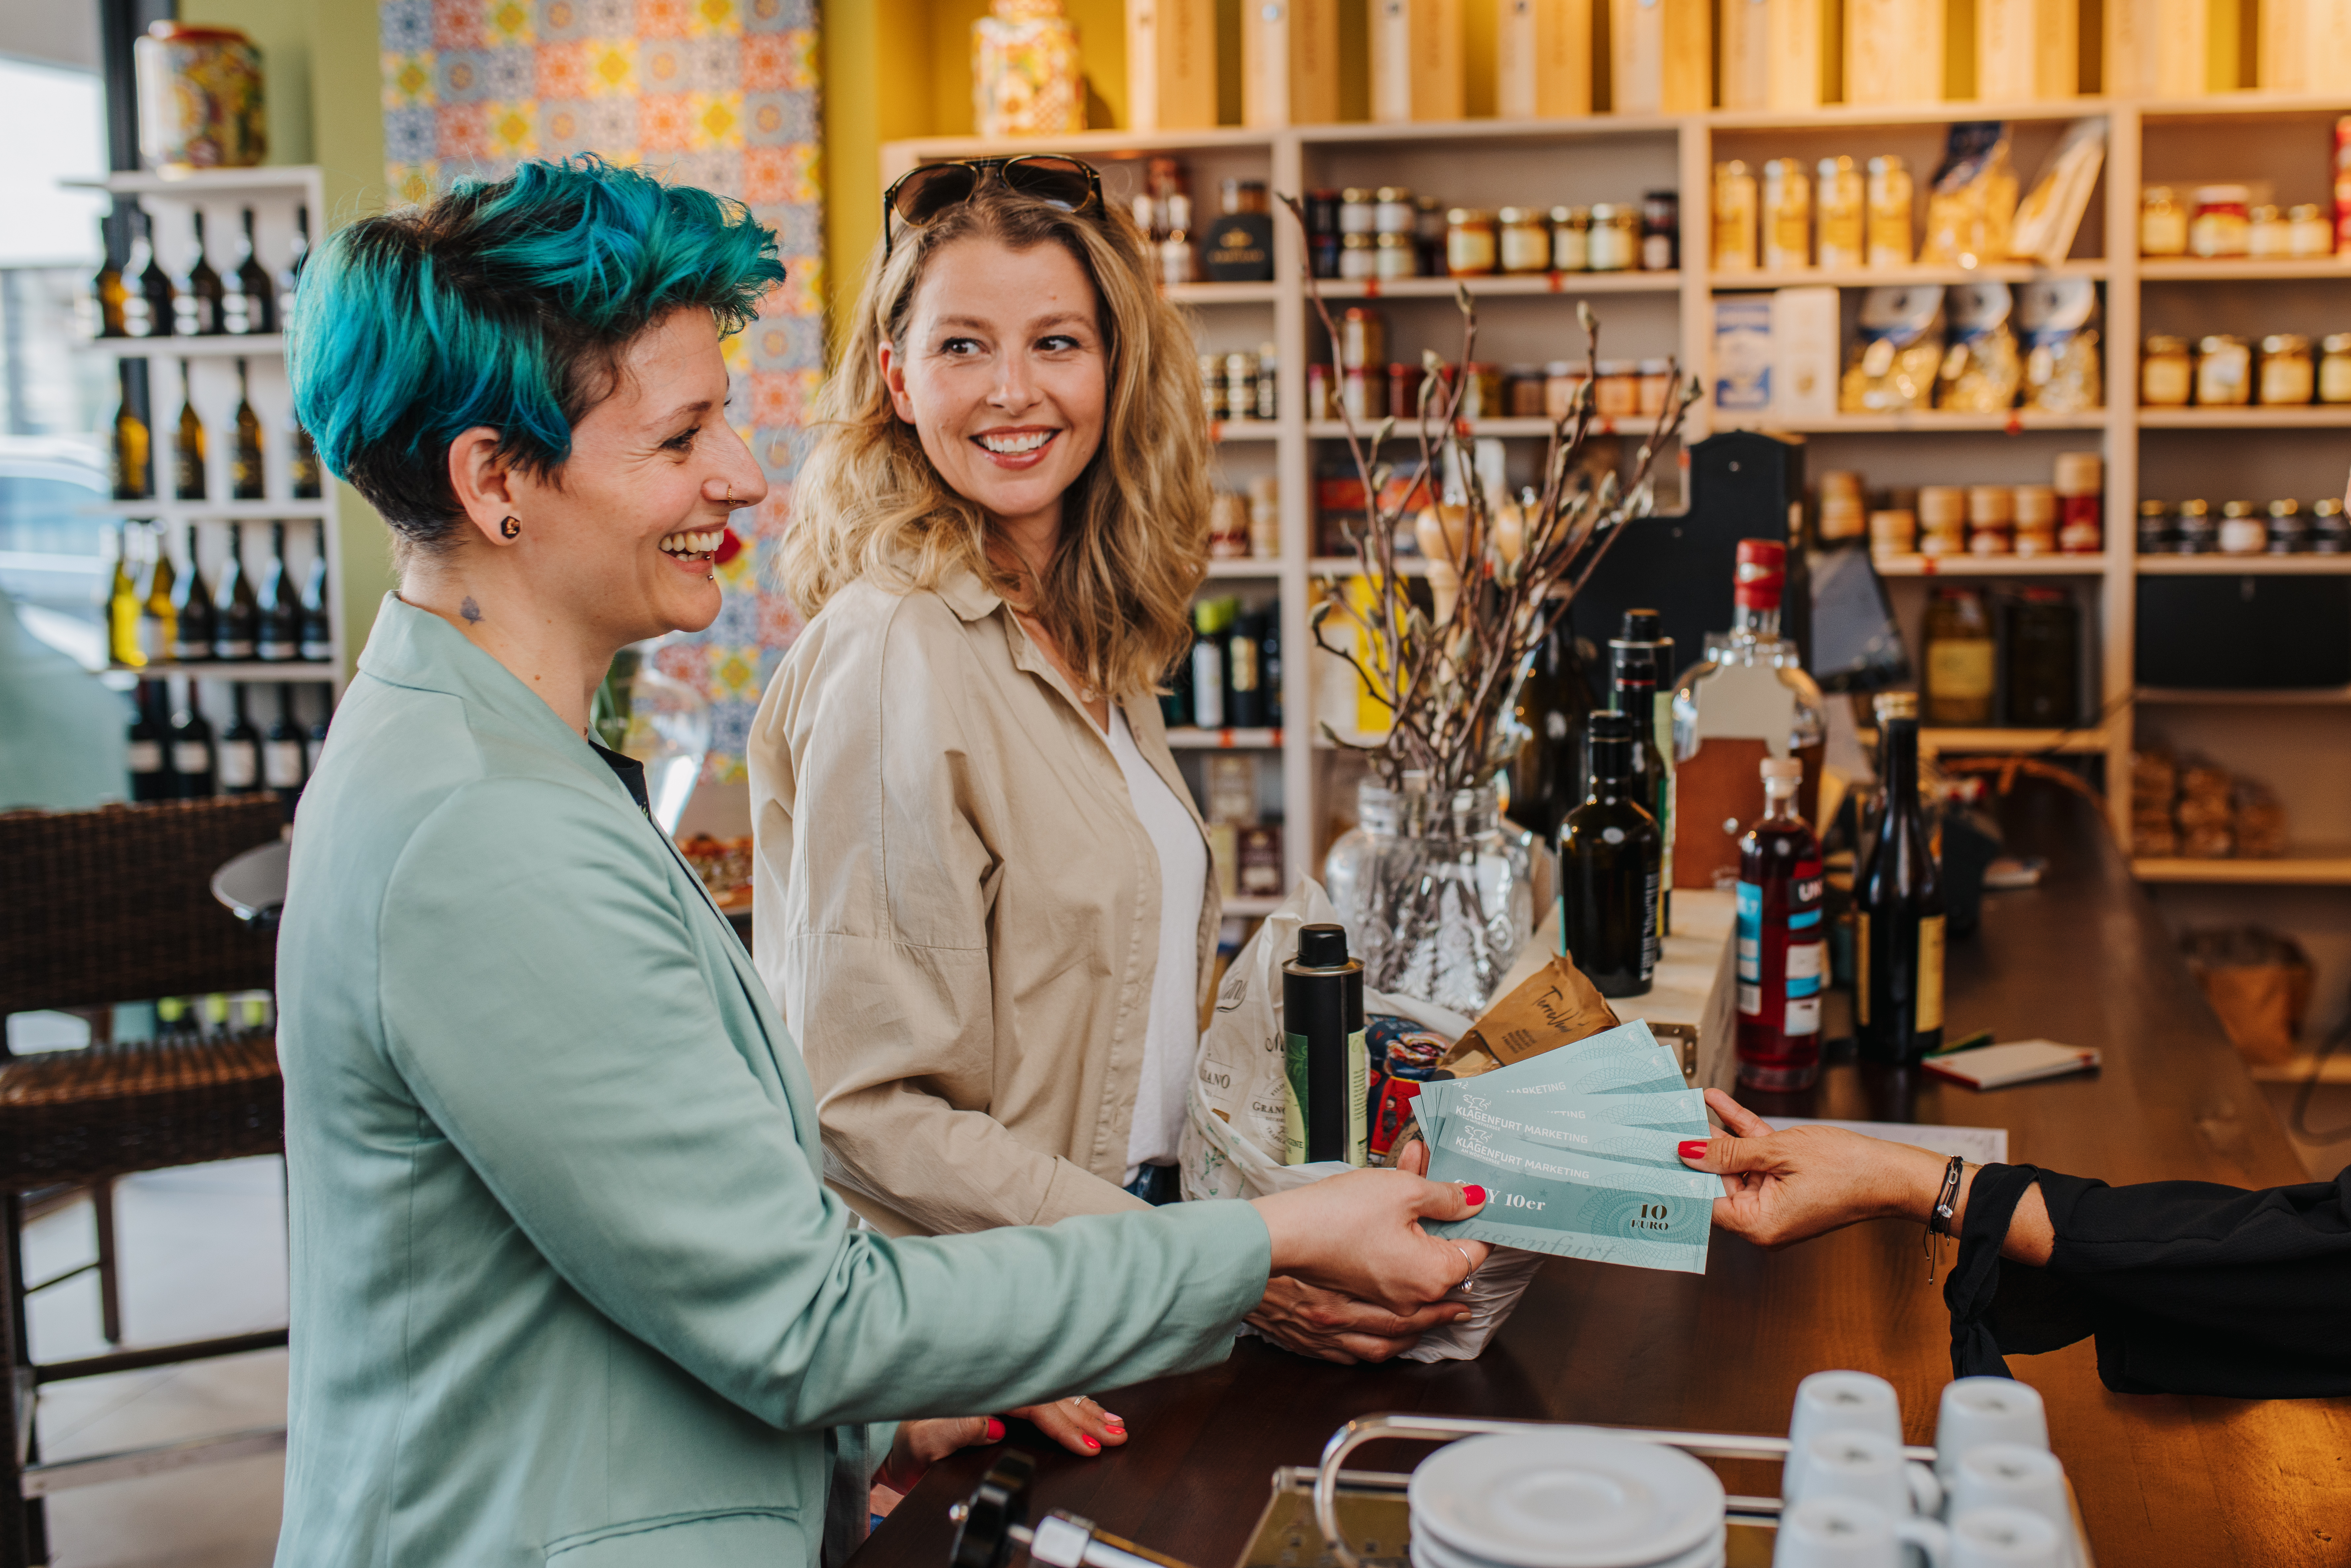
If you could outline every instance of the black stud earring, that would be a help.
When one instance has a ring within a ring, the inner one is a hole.
[[[500,533],[503,538],[510,540],[518,537],[521,528],[517,518],[508,516],[503,519],[500,525]]]

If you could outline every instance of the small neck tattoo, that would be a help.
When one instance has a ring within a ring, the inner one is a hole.
[[[473,597],[467,596],[463,599],[460,609],[461,615],[470,624],[478,624],[483,618],[481,610]]]

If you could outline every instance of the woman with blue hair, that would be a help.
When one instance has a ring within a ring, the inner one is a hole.
[[[290,1448],[280,1563],[725,1564],[815,1563],[854,1542],[878,1461],[893,1486],[988,1427],[977,1417],[872,1427],[925,1413],[1003,1409],[1214,1363],[1277,1272],[1408,1312],[1446,1294],[1483,1253],[1426,1235],[1419,1221],[1466,1217],[1484,1195],[1396,1171],[1354,1173],[1256,1203],[1200,1203],[928,1240],[861,1232],[824,1186],[814,1104],[801,1062],[743,947],[645,810],[643,770],[588,737],[589,699],[621,645],[714,620],[720,599],[708,565],[732,511],[763,497],[760,472],[727,422],[721,340],[783,277],[771,235],[729,203],[592,161],[543,163],[337,233],[308,266],[287,329],[297,407],[331,471],[355,484],[392,526],[400,589],[385,600],[300,810],[278,956],[293,1239]]]

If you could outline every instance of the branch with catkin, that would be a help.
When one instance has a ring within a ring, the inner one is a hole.
[[[1461,414],[1478,333],[1476,308],[1467,287],[1457,286],[1456,302],[1463,322],[1460,373],[1449,376],[1437,354],[1425,351],[1414,423],[1422,478],[1390,498],[1394,465],[1382,457],[1398,422],[1384,416],[1366,435],[1347,399],[1340,400],[1345,441],[1366,496],[1366,525],[1353,542],[1369,601],[1350,608],[1354,646],[1335,645],[1323,635],[1333,604],[1316,604],[1310,621],[1315,647],[1349,664],[1392,722],[1384,737],[1364,743],[1321,726],[1334,745],[1362,752],[1387,788],[1402,789],[1406,772],[1419,773],[1434,796],[1488,785],[1507,760],[1504,716],[1530,653],[1549,635],[1628,524],[1655,511],[1650,471],[1701,391],[1696,381],[1674,371],[1666,404],[1638,452],[1628,485],[1612,469],[1590,484],[1583,464],[1593,439],[1610,433],[1593,412],[1599,325],[1587,302],[1575,307],[1586,340],[1586,375],[1569,405],[1553,422],[1534,498],[1530,504],[1488,494],[1474,474],[1473,425]],[[1426,611],[1412,601],[1397,563],[1397,530],[1417,521],[1433,604]],[[1334,373],[1343,386],[1340,334],[1311,268],[1304,265],[1308,294],[1331,341]],[[1296,197],[1281,199],[1304,234],[1305,216]],[[1449,492],[1439,476],[1447,460],[1462,484]]]

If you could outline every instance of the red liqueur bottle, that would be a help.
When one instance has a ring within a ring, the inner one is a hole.
[[[1819,1071],[1821,994],[1825,976],[1823,912],[1823,879],[1820,848],[1813,831],[1794,809],[1802,765],[1793,758],[1767,758],[1760,764],[1765,797],[1764,812],[1740,841],[1740,870],[1736,890],[1737,990],[1736,1048],[1740,1082],[1766,1091],[1801,1090],[1812,1086]]]

